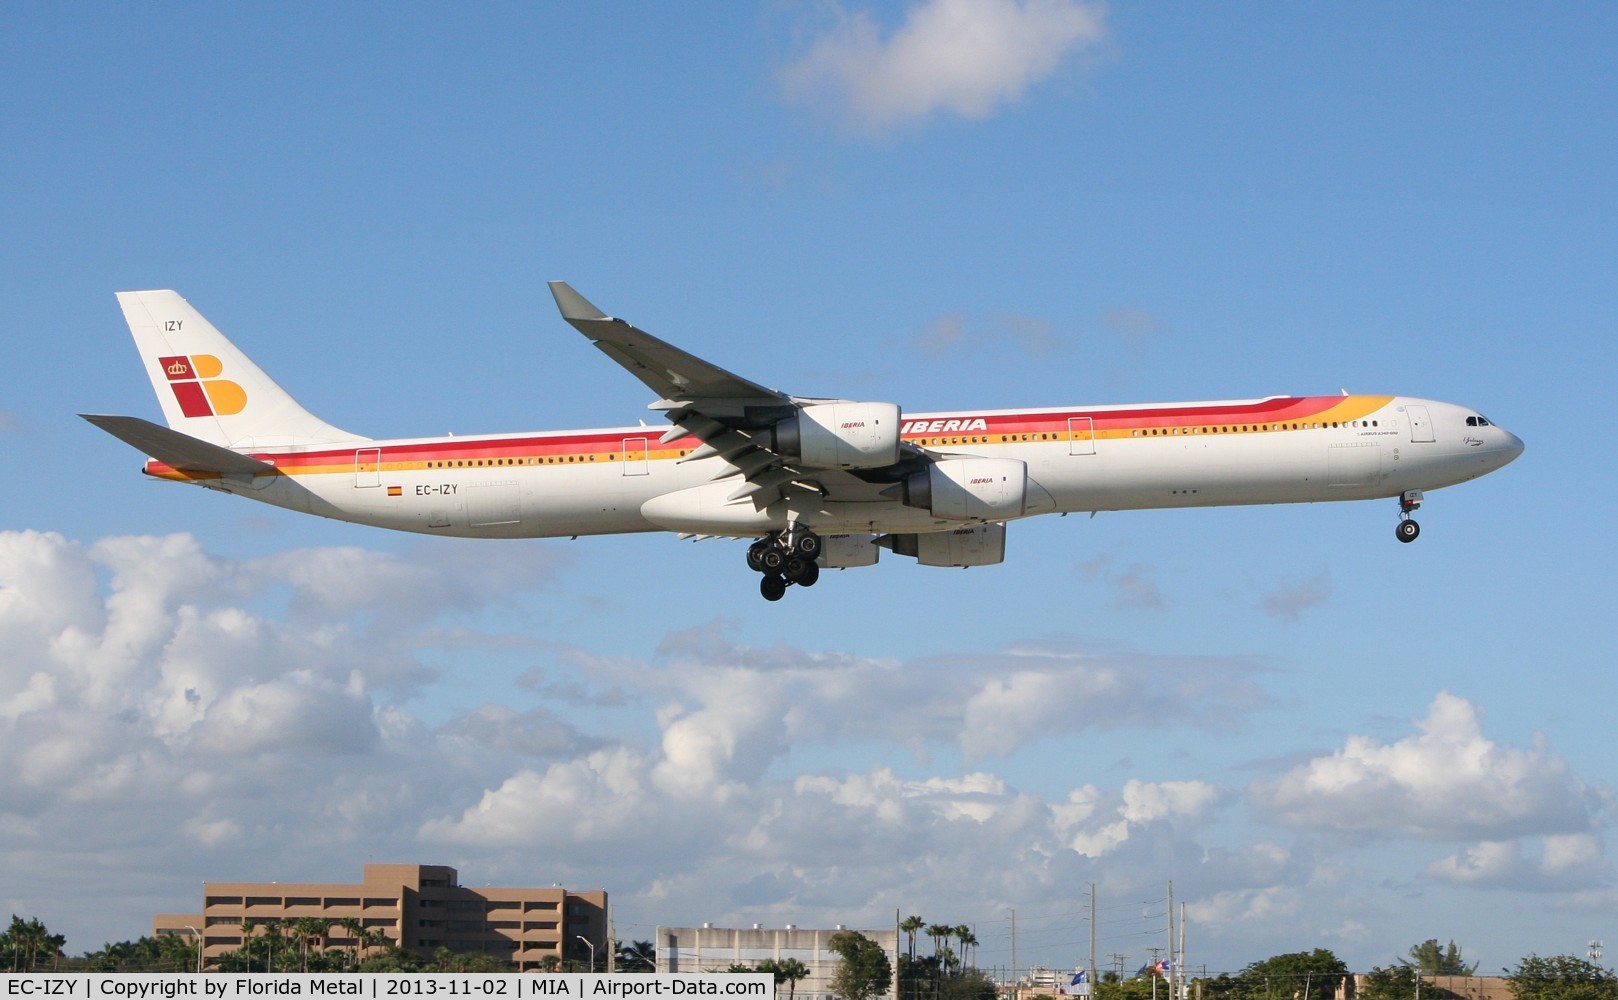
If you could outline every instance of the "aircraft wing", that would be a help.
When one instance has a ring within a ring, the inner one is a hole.
[[[136,417],[111,415],[79,414],[82,418],[153,458],[177,470],[253,476],[275,473],[274,465]]]
[[[653,408],[676,409],[671,404],[741,414],[749,407],[775,409],[792,407],[791,398],[693,356],[617,318],[607,316],[563,281],[548,283],[563,317],[604,352],[660,396]]]
[[[681,462],[722,456],[730,467],[720,478],[737,476],[737,489],[729,495],[732,502],[750,501],[760,508],[781,498],[795,486],[825,494],[872,494],[847,498],[878,499],[870,483],[845,471],[807,466],[777,451],[770,428],[797,412],[802,404],[827,401],[795,397],[761,385],[694,356],[598,309],[563,281],[548,283],[563,318],[660,397],[650,407],[664,411],[675,425],[663,437],[663,443],[690,435],[704,442]],[[919,454],[907,444],[905,455]]]

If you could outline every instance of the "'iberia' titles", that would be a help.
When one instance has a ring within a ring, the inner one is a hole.
[[[901,428],[901,434],[944,433],[987,431],[987,424],[985,418],[972,418],[970,419],[944,419],[905,421]]]

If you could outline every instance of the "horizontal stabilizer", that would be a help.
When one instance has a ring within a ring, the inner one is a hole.
[[[84,419],[153,458],[175,469],[190,472],[212,472],[221,474],[266,475],[276,472],[273,465],[136,417],[112,415],[79,414]]]

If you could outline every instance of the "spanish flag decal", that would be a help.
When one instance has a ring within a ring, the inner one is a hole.
[[[402,487],[398,486],[388,486],[387,495],[391,497],[402,496]]]

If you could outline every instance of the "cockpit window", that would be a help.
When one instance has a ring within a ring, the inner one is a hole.
[[[1491,426],[1491,422],[1486,418],[1479,415],[1467,416],[1466,423],[1467,426]]]

